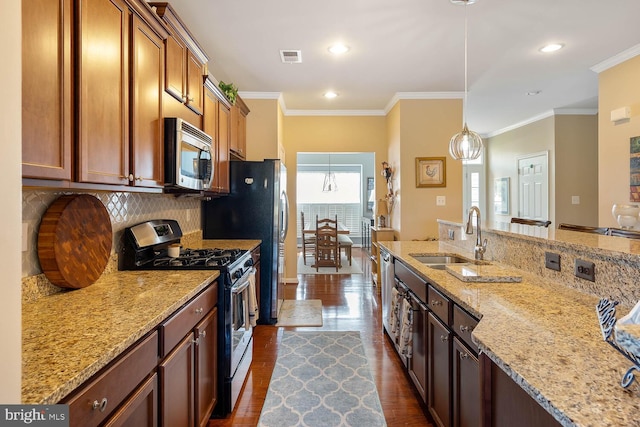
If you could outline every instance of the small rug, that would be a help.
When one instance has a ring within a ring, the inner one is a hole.
[[[278,355],[258,425],[264,427],[307,426],[311,427],[344,426],[387,426],[375,384],[370,373],[359,332],[309,332],[285,331],[279,348]]]
[[[309,256],[307,258],[307,265],[303,264],[302,256],[301,252],[298,257],[297,270],[297,274],[362,274],[363,272],[355,257],[352,257],[352,265],[350,266],[347,258],[343,254],[341,258],[342,266],[336,273],[335,267],[320,267],[318,272],[316,268],[311,266],[314,262],[313,257]]]
[[[318,299],[311,300],[284,300],[281,307],[278,317],[278,321],[276,326],[300,326],[322,326],[323,322],[322,317],[322,301]]]

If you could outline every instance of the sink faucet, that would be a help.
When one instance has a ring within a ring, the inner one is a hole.
[[[487,244],[487,240],[482,241],[481,230],[481,216],[479,208],[477,206],[473,206],[469,209],[468,216],[468,220],[466,226],[466,234],[473,234],[473,212],[476,212],[477,220],[477,237],[476,244],[474,250],[475,260],[483,260],[483,256],[486,250]]]

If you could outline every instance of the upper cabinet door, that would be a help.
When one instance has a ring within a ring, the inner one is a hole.
[[[133,166],[134,182],[135,186],[156,187],[162,187],[164,182],[163,155],[163,131],[162,96],[164,84],[164,42],[146,23],[134,15],[133,20],[132,45],[132,80],[133,84],[132,97],[131,149]]]
[[[128,95],[129,83],[129,52],[130,12],[126,4],[121,0],[81,0],[78,30],[78,47],[80,56],[78,72],[78,181],[111,184],[129,184],[129,99]]]
[[[188,58],[187,65],[187,90],[188,88],[186,104],[189,108],[201,116],[203,111],[203,80],[204,72],[202,63],[192,52],[187,51]]]
[[[166,81],[165,90],[171,95],[181,102],[186,102],[186,90],[185,86],[186,80],[186,64],[185,59],[187,55],[187,50],[183,43],[176,37],[170,36],[166,40]]]
[[[71,125],[72,121],[71,40],[71,22],[73,15],[71,8],[71,0],[30,0],[22,5],[22,164],[22,173],[24,178],[41,178],[61,180],[70,180],[72,168],[72,146]]]

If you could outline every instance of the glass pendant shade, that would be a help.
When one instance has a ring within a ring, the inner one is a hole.
[[[465,122],[462,132],[455,134],[451,139],[449,143],[449,152],[452,157],[457,160],[475,160],[481,155],[483,148],[482,138],[474,131],[470,131]]]
[[[331,172],[327,172],[325,175],[323,185],[322,191],[325,192],[337,191],[337,187],[335,173]]]

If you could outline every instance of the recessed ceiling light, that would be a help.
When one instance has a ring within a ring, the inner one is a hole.
[[[526,94],[529,96],[535,96],[541,93],[541,91],[539,90],[536,90],[532,91],[528,91]]]
[[[335,43],[337,44],[332,45],[328,48],[329,52],[333,53],[334,54],[342,54],[348,52],[350,48],[347,46],[340,43]]]
[[[332,99],[337,97],[338,95],[338,94],[332,91],[327,91],[323,96],[328,99]]]
[[[562,44],[548,44],[539,49],[541,52],[546,53],[554,52],[564,47],[564,45]]]

